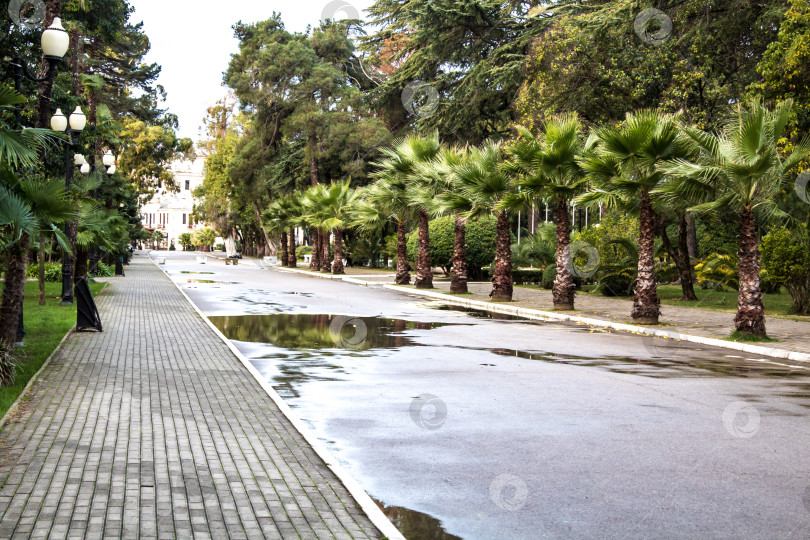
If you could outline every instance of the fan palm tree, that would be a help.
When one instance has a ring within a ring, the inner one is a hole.
[[[382,162],[377,162],[378,170],[373,173],[374,183],[362,189],[354,206],[352,214],[352,224],[365,233],[378,234],[392,221],[397,225],[397,255],[395,284],[408,285],[411,279],[407,257],[407,229],[409,224],[414,221],[415,215],[414,209],[410,206],[407,194],[407,184],[402,176],[390,172],[390,167]]]
[[[357,200],[358,193],[350,187],[350,180],[342,182],[334,182],[330,186],[320,185],[320,195],[319,199],[324,215],[322,225],[324,229],[333,231],[334,237],[334,259],[332,265],[332,273],[337,274],[345,273],[343,262],[343,237],[344,229],[351,224],[353,208]]]
[[[32,178],[17,180],[9,174],[4,176],[3,181],[0,185],[0,247],[7,260],[2,305],[0,309],[0,340],[10,347],[14,344],[19,317],[19,313],[25,278],[26,258],[30,237],[45,231],[53,232],[63,249],[69,250],[67,239],[57,225],[71,219],[74,215],[74,206],[67,198],[63,185],[56,181],[42,181]],[[0,366],[0,383],[8,383],[4,370]]]
[[[454,173],[456,168],[462,164],[467,154],[467,149],[455,148],[443,148],[435,159],[428,163],[420,164],[420,169],[426,178],[432,178],[430,183],[439,194],[434,200],[433,212],[440,215],[445,213],[452,212],[454,219],[454,234],[450,292],[457,294],[463,294],[468,292],[468,268],[466,250],[466,228],[467,220],[463,211],[470,211],[469,206],[461,210],[464,204],[444,206],[443,200],[448,197],[452,198],[459,187],[458,180]]]
[[[281,265],[285,267],[296,267],[295,252],[294,220],[297,216],[294,211],[295,203],[294,199],[289,197],[283,197],[273,201],[263,215],[265,223],[265,227],[268,232],[275,232],[280,233],[282,253],[281,260]]]
[[[460,163],[452,169],[458,188],[457,192],[440,196],[441,204],[447,210],[465,210],[467,218],[493,212],[497,217],[495,267],[492,279],[493,286],[490,296],[494,301],[511,301],[513,292],[511,253],[511,238],[508,217],[508,196],[514,192],[515,187],[504,165],[503,149],[499,143],[488,142],[481,147],[470,148]]]
[[[324,222],[328,217],[323,205],[326,186],[319,184],[310,187],[302,193],[300,201],[300,220],[309,226],[313,229],[313,237],[312,256],[310,269],[315,270],[327,271],[331,270],[331,262],[329,267],[325,266],[326,260],[323,243],[328,240],[329,233],[324,228]]]
[[[418,223],[418,242],[415,287],[420,288],[432,288],[432,268],[430,258],[429,235],[429,213],[433,207],[433,200],[437,188],[432,181],[434,177],[425,173],[429,170],[419,166],[429,163],[436,158],[441,148],[437,132],[427,135],[410,135],[390,149],[383,152],[385,159],[377,165],[381,167],[378,173],[394,178],[401,178],[405,184],[404,192],[409,204],[415,211]]]
[[[572,199],[583,192],[586,186],[586,173],[579,164],[586,147],[581,134],[582,127],[576,114],[569,114],[549,118],[543,125],[537,137],[525,128],[518,128],[519,138],[505,149],[511,158],[506,168],[519,177],[517,184],[521,189],[520,193],[511,195],[507,199],[511,206],[522,207],[527,203],[539,198],[549,199],[556,207],[555,223],[556,227],[556,274],[552,290],[554,308],[558,310],[573,310],[575,291],[570,250],[571,227],[568,208]]]
[[[693,128],[685,128],[684,133],[699,149],[699,158],[691,161],[679,159],[664,167],[673,178],[661,186],[659,191],[671,197],[684,197],[690,200],[703,202],[690,208],[694,212],[715,212],[722,209],[731,209],[739,214],[738,272],[739,276],[738,303],[735,324],[737,332],[760,337],[766,337],[764,310],[760,285],[759,243],[755,225],[755,212],[770,218],[789,219],[788,215],[776,207],[777,196],[785,186],[787,173],[810,153],[810,142],[807,138],[797,145],[790,155],[783,159],[779,150],[779,140],[783,136],[792,111],[793,102],[789,100],[778,103],[771,112],[755,99],[745,106],[737,104],[720,134],[712,134]]]
[[[597,144],[595,151],[581,161],[582,165],[596,185],[596,189],[577,198],[577,203],[590,204],[601,201],[609,207],[620,207],[626,211],[638,209],[640,220],[638,271],[631,314],[635,322],[642,324],[657,324],[660,316],[660,300],[657,294],[654,253],[659,218],[654,208],[651,193],[666,177],[659,166],[668,161],[687,155],[687,150],[680,137],[675,117],[652,110],[644,110],[628,114],[624,122],[618,125],[602,127],[596,130],[586,145]]]
[[[23,291],[26,256],[31,234],[37,234],[48,222],[48,205],[54,211],[63,203],[64,199],[54,200],[40,197],[35,189],[31,190],[30,182],[20,181],[14,171],[34,166],[38,161],[40,153],[64,139],[63,135],[44,129],[18,129],[5,123],[0,114],[0,191],[0,248],[5,253],[7,260],[6,276],[0,313],[0,341],[7,343],[9,348],[13,347],[19,316]],[[0,85],[0,109],[9,109],[27,102],[26,98],[6,85]],[[9,365],[2,365],[0,369],[0,383],[6,384],[13,379],[13,371]],[[42,205],[38,210],[35,205]]]
[[[42,152],[53,147],[60,141],[66,140],[65,135],[46,129],[31,128],[17,129],[5,123],[0,115],[0,163],[3,167],[24,168],[36,165]],[[10,87],[4,84],[0,88],[0,109],[9,109],[25,103],[27,99]]]

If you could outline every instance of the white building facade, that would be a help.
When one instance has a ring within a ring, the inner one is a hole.
[[[184,233],[192,233],[196,230],[206,227],[204,223],[195,223],[192,217],[193,208],[196,201],[192,194],[195,189],[202,185],[204,176],[203,170],[206,156],[202,154],[191,160],[183,160],[172,163],[171,168],[176,184],[179,188],[179,192],[167,192],[164,186],[159,189],[148,203],[142,205],[140,211],[143,227],[152,234],[155,230],[161,231],[165,239],[161,249],[166,249],[173,243],[178,250],[183,250],[178,241],[179,236]]]

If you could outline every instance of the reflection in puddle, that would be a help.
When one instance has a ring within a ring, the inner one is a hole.
[[[416,540],[461,540],[461,537],[446,533],[439,520],[427,514],[401,507],[392,506],[387,507],[381,502],[375,499],[374,501],[405,538]]]
[[[447,304],[442,304],[438,305],[432,305],[429,307],[443,311],[453,311],[466,313],[470,316],[475,318],[484,319],[509,320],[533,323],[532,322],[542,323],[542,321],[536,321],[523,317],[512,315],[499,313],[478,309],[466,307]]]
[[[401,333],[410,330],[428,330],[446,325],[448,323],[421,322],[375,317],[353,317],[338,315],[287,314],[282,313],[267,315],[215,316],[209,318],[228,339],[248,342],[267,343],[286,349],[312,349],[316,350],[338,348],[353,351],[361,351],[379,348],[396,348],[415,345],[409,338]]]

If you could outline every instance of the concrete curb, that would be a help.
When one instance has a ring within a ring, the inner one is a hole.
[[[279,267],[275,267],[274,270],[285,272],[293,273],[324,279],[343,281],[356,284],[363,286],[384,286],[384,283],[367,281],[355,278],[345,275],[323,274],[304,270],[300,270],[292,268]]]
[[[150,257],[150,259],[157,268],[161,270],[197,313],[240,361],[279,408],[281,412],[291,423],[349,492],[375,527],[389,540],[406,540],[404,537],[354,478],[343,468],[329,451],[317,438],[314,433],[292,410],[245,356],[236,348],[204,314],[180,287],[169,277],[167,272]]]
[[[586,317],[576,316],[506,305],[459,298],[436,292],[406,288],[390,284],[382,284],[384,288],[398,291],[405,294],[410,294],[438,300],[448,304],[523,317],[528,319],[550,321],[572,322],[596,327],[609,328],[621,331],[690,342],[700,344],[725,348],[765,356],[802,362],[810,362],[810,354],[718,339],[684,334],[677,332],[613,322]]]

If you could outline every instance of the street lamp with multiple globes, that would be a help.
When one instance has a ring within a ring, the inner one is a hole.
[[[44,77],[39,78],[33,75],[19,53],[11,60],[10,64],[16,92],[21,94],[22,86],[22,81],[24,77],[34,82],[39,83],[55,79],[58,69],[58,65],[69,49],[69,35],[62,26],[60,18],[54,18],[52,23],[43,33],[41,37],[41,45],[44,57],[49,65]],[[16,340],[20,344],[25,334],[23,319],[23,303],[21,301]],[[15,108],[15,116],[17,129],[22,129],[22,104],[18,104]]]
[[[115,157],[110,150],[108,150],[102,157],[102,162],[108,176],[112,176],[116,172]],[[97,275],[98,271],[99,256],[97,246],[92,245],[90,249],[89,258],[89,271],[91,275]],[[89,174],[91,170],[90,165],[85,160],[80,169],[80,172],[85,175]],[[95,198],[96,193],[94,189],[91,192],[91,197]]]
[[[70,116],[68,120],[59,108],[51,119],[51,129],[60,132],[65,132],[68,137],[65,147],[65,191],[69,194],[72,175],[74,165],[84,166],[85,160],[81,154],[73,154],[73,163],[71,163],[71,152],[73,145],[77,143],[74,139],[74,134],[83,131],[86,126],[86,117],[78,105],[75,110]],[[72,259],[70,253],[65,251],[63,258],[62,275],[62,300],[61,305],[65,306],[73,304],[72,269]],[[70,224],[65,223],[65,234],[69,235]]]
[[[15,90],[20,94],[23,77],[35,82],[43,82],[54,79],[58,70],[58,65],[68,50],[69,46],[69,35],[62,26],[60,18],[54,18],[52,24],[42,33],[41,44],[44,57],[48,64],[48,68],[44,77],[38,78],[31,72],[25,62],[19,54],[9,63],[13,68],[13,76],[15,84]],[[21,127],[21,118],[22,104],[16,107],[16,119],[18,127]]]

